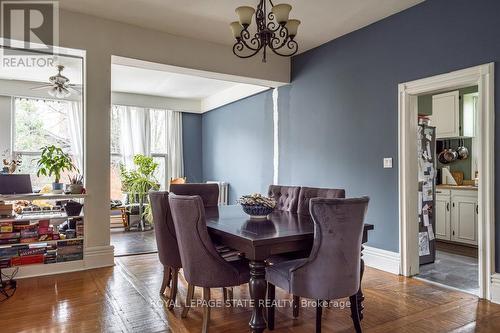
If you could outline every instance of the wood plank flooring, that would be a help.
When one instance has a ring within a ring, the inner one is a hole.
[[[201,332],[202,308],[192,308],[187,319],[180,319],[181,307],[168,311],[158,294],[162,273],[156,254],[116,258],[115,267],[59,275],[19,280],[18,289],[14,297],[0,304],[0,333],[20,332]],[[364,331],[369,333],[414,332],[500,332],[500,305],[478,300],[475,296],[442,288],[418,280],[406,278],[367,268],[364,281],[365,300],[365,318],[362,323]],[[210,325],[211,332],[246,332],[251,309],[245,307],[213,308]],[[277,311],[275,332],[314,332],[314,309],[303,308],[298,319],[292,320],[291,310],[288,306]],[[324,309],[323,332],[354,332],[347,308]],[[248,299],[247,285],[235,290],[235,298]],[[181,278],[180,283],[179,306],[186,293],[186,282]],[[277,289],[277,299],[289,299],[289,296]],[[212,298],[220,300],[222,296],[220,290],[213,290]],[[201,291],[197,287],[195,297],[201,299]]]

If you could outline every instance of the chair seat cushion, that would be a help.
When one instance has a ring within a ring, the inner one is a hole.
[[[272,284],[290,293],[290,289],[291,271],[302,265],[306,262],[307,258],[298,259],[285,261],[266,267],[266,280]]]

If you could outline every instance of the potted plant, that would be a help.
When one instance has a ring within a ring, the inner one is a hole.
[[[148,201],[147,197],[150,190],[159,190],[160,186],[154,175],[154,174],[159,164],[154,162],[152,157],[145,156],[140,154],[134,156],[133,160],[135,168],[128,170],[126,168],[123,164],[120,164],[120,176],[122,184],[122,190],[127,196],[129,203],[135,203],[139,204],[139,215],[141,215],[141,221],[142,227],[144,230],[144,218],[150,215],[148,205],[144,210],[144,205]]]
[[[67,191],[68,191],[72,194],[80,194],[82,193],[84,188],[83,185],[83,176],[81,175],[76,175],[72,176],[68,176],[70,182],[68,186],[67,187]]]
[[[64,184],[60,183],[61,173],[65,171],[71,171],[75,170],[78,171],[74,165],[69,154],[65,153],[61,148],[51,145],[41,148],[41,156],[37,163],[38,170],[37,172],[37,176],[43,175],[48,177],[54,176],[54,181],[52,184],[52,188],[54,193],[62,193]]]

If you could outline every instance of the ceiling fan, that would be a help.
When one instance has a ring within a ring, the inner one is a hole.
[[[68,97],[73,93],[78,94],[76,95],[81,95],[81,92],[75,88],[77,85],[68,83],[71,81],[61,73],[64,69],[64,65],[57,65],[58,74],[49,77],[49,84],[44,85],[32,88],[32,90],[41,90],[48,89],[48,94],[53,97],[60,98],[64,98]]]

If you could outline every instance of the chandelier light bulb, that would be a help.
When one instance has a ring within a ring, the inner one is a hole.
[[[242,25],[237,21],[230,23],[230,27],[232,31],[234,37],[237,39],[241,37],[241,33],[243,30],[244,29]]]
[[[300,20],[295,19],[292,19],[288,20],[285,26],[285,27],[288,31],[289,36],[293,38],[297,35],[298,28],[301,22]]]

